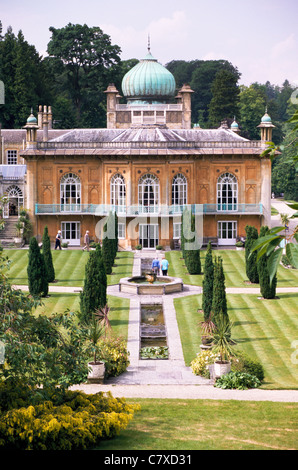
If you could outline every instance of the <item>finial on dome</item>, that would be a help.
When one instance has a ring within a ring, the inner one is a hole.
[[[150,53],[150,34],[148,34],[148,53]]]

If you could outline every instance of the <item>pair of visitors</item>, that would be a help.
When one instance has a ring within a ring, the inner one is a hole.
[[[62,239],[61,232],[62,231],[58,230],[55,241],[55,251],[58,247],[59,250],[61,250],[61,243]]]
[[[87,230],[84,237],[84,241],[85,245],[82,250],[85,251],[83,250],[87,249],[87,251],[89,251],[89,247],[90,241],[89,231]]]

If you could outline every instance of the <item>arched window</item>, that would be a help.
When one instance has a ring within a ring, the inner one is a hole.
[[[187,203],[187,182],[186,178],[183,174],[179,173],[178,174],[174,176],[172,183],[172,205],[176,205],[174,206],[181,205],[179,206],[188,204]]]
[[[68,173],[62,177],[60,184],[60,197],[61,211],[68,212],[76,212],[80,211],[81,197],[81,185],[80,178],[76,174],[72,173]]]
[[[111,195],[111,203],[114,207],[118,208],[118,212],[125,212],[126,206],[126,188],[125,181],[122,175],[120,174],[115,174],[111,179],[110,187]]]
[[[8,217],[8,212],[9,210],[9,215],[17,215],[20,208],[21,207],[22,207],[24,203],[24,199],[22,191],[18,186],[12,185],[7,188],[5,192],[5,196],[7,196],[7,203],[9,203],[5,205],[4,216],[4,217]]]
[[[229,173],[224,173],[218,178],[217,187],[217,211],[237,211],[238,195],[238,187],[237,178],[233,175]]]
[[[138,202],[140,207],[140,211],[144,213],[153,213],[158,212],[159,204],[159,182],[158,178],[154,175],[150,174],[145,174],[140,178],[138,186]]]

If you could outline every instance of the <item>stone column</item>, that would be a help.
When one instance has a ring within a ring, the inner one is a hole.
[[[179,97],[181,94],[182,98],[182,128],[185,129],[191,129],[191,95],[193,92],[189,85],[186,84],[181,88],[179,92]]]

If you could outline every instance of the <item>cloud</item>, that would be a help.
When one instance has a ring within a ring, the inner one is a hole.
[[[118,44],[122,50],[122,59],[141,58],[146,54],[148,35],[150,35],[151,50],[153,55],[161,62],[165,62],[176,58],[183,50],[187,49],[189,24],[186,15],[184,11],[174,11],[171,16],[159,18],[148,23],[147,25],[143,25],[138,29],[132,26],[116,26],[112,24],[101,24],[101,28],[108,33],[111,38],[112,43]]]
[[[271,50],[271,58],[274,60],[278,59],[282,57],[286,54],[294,50],[296,46],[295,36],[293,32],[290,36],[274,45]]]

